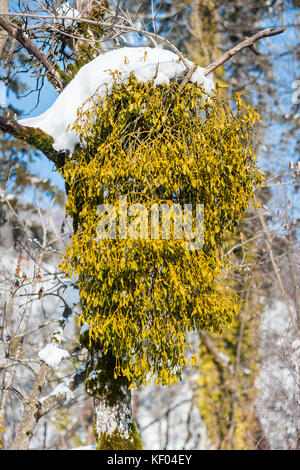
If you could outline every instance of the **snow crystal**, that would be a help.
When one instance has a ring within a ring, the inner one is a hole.
[[[70,357],[70,354],[66,350],[59,348],[54,344],[50,343],[49,343],[38,353],[38,357],[51,367],[57,368],[62,360],[62,359]]]
[[[186,67],[175,53],[158,47],[153,48],[147,47],[126,47],[107,52],[100,55],[80,69],[78,73],[63,91],[49,109],[39,116],[20,120],[20,124],[31,127],[37,127],[53,137],[55,150],[62,151],[69,150],[71,154],[80,140],[74,131],[67,129],[76,119],[78,109],[85,104],[86,100],[97,92],[101,96],[110,91],[116,78],[125,83],[132,72],[139,82],[146,82],[154,78],[155,85],[170,84],[170,79],[175,78],[185,72]],[[203,68],[198,67],[192,76],[190,81],[204,88],[207,93],[212,93],[214,86],[213,78],[204,75]],[[192,66],[192,62],[186,59],[187,63]]]

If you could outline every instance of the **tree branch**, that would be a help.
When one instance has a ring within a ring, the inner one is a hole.
[[[59,168],[64,164],[65,158],[65,154],[61,152],[58,152],[53,149],[53,145],[54,141],[53,138],[40,129],[31,127],[24,126],[20,124],[16,121],[0,115],[0,130],[22,140],[32,146],[38,150],[42,151],[45,155],[48,158]]]
[[[204,75],[208,75],[224,63],[240,52],[244,49],[248,47],[253,51],[254,48],[256,54],[258,51],[254,47],[254,44],[259,40],[263,38],[278,35],[284,33],[287,27],[281,27],[277,29],[273,28],[268,28],[260,31],[254,35],[249,38],[247,38],[243,41],[225,53],[218,59],[214,62],[205,68]]]
[[[37,421],[48,413],[61,402],[65,400],[67,396],[66,389],[59,389],[58,387],[58,391],[54,391],[45,397],[39,400],[36,405],[37,407],[37,411],[35,415]],[[82,367],[75,372],[72,376],[70,380],[65,383],[67,387],[68,387],[70,391],[74,391],[85,381],[86,377],[86,367]]]
[[[8,34],[14,38],[31,54],[37,58],[46,69],[48,74],[49,80],[55,87],[58,91],[62,91],[64,87],[60,76],[54,66],[43,53],[39,48],[38,48],[25,36],[20,28],[15,27],[5,19],[3,15],[0,15],[0,27],[4,29]]]
[[[0,30],[0,58],[1,56],[6,44],[8,34],[7,31],[3,30]],[[0,0],[0,9],[1,13],[8,13],[9,9],[9,0]]]
[[[232,366],[229,362],[229,359],[227,362],[227,357],[221,353],[215,345],[209,334],[202,330],[200,330],[199,333],[200,338],[203,344],[207,349],[214,357],[215,362],[223,369],[227,370],[230,374],[233,374],[233,370]]]
[[[284,300],[289,316],[291,322],[295,328],[295,330],[299,332],[299,325],[298,325],[293,311],[291,306],[289,297],[284,286],[279,266],[278,266],[274,256],[272,240],[269,229],[265,220],[262,210],[256,207],[255,210],[265,235],[265,243],[274,272],[276,279],[278,283],[279,289]],[[255,198],[256,203],[259,201]]]
[[[192,67],[187,62],[183,55],[172,42],[166,38],[159,35],[137,27],[125,17],[125,23],[119,24],[115,22],[93,20],[86,18],[76,18],[76,22],[79,23],[83,22],[89,24],[93,24],[101,26],[104,29],[116,29],[125,33],[133,31],[138,34],[145,35],[154,40],[157,40],[162,42],[172,49],[179,57],[186,67],[191,79],[192,71],[191,73]],[[218,59],[214,62],[206,67],[204,71],[204,75],[208,75],[232,57],[248,47],[256,54],[260,55],[254,45],[260,39],[281,34],[286,31],[286,26],[278,28],[268,28],[260,31],[251,37],[246,39],[225,53]],[[9,13],[4,16],[11,16],[28,17],[47,20],[54,19],[65,19],[73,20],[73,18],[66,16],[43,15],[28,13]]]
[[[38,400],[48,372],[50,368],[47,364],[42,364],[38,373],[36,377],[28,400],[24,405],[24,410],[22,418],[17,429],[16,435],[11,448],[13,450],[24,450],[28,449],[31,438],[33,434],[33,430],[36,424],[35,411],[35,405]]]

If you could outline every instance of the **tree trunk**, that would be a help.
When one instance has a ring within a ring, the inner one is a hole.
[[[95,420],[94,429],[97,445],[97,450],[138,450],[142,449],[142,443],[137,431],[137,429],[132,417],[131,394],[128,381],[125,377],[115,376],[115,370],[116,360],[110,352],[105,355],[99,350],[92,349],[90,352],[90,360],[87,374],[86,387],[87,391],[93,398],[95,413]]]

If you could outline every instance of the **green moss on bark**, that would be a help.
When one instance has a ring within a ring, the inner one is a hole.
[[[128,437],[126,438],[122,433],[116,430],[110,435],[105,434],[107,433],[102,433],[99,439],[97,439],[98,443],[97,442],[96,450],[143,450],[142,442],[140,438],[135,424],[131,424],[131,429]]]
[[[131,402],[131,393],[129,389],[129,382],[127,378],[123,376],[116,376],[115,372],[116,364],[116,359],[109,350],[105,355],[94,344],[94,348],[90,349],[90,362],[87,370],[86,391],[93,397],[96,414],[95,419],[94,432],[97,444],[97,450],[142,450],[142,443],[135,424],[132,419]],[[80,336],[81,344],[88,346],[88,334],[86,332]]]
[[[76,46],[76,59],[75,64],[78,70],[87,63],[94,59],[96,55],[100,52],[101,48],[100,41],[103,37],[104,33],[103,29],[97,24],[95,24],[80,22],[78,26],[78,31],[86,40],[79,40]],[[102,21],[108,7],[108,3],[107,0],[100,0],[102,1],[93,2],[87,16],[88,19],[96,21]],[[91,40],[93,44],[97,44],[98,51],[91,47]]]
[[[72,65],[73,64],[68,64],[67,69],[67,71],[62,70],[57,64],[56,67],[56,68],[63,82],[64,86],[67,86],[75,76],[78,70],[77,71],[77,67]]]
[[[115,406],[118,401],[124,396],[125,396],[129,386],[129,382],[127,378],[123,376],[115,376],[116,363],[116,359],[109,350],[105,355],[96,350],[90,350],[91,357],[87,373],[86,388],[88,393],[93,397],[100,397],[111,407]]]
[[[59,168],[63,166],[65,162],[65,153],[58,152],[53,149],[54,139],[50,136],[38,128],[26,127],[21,130],[15,132],[15,136],[20,139],[24,141],[31,146],[43,152],[47,158],[54,162],[57,168]]]

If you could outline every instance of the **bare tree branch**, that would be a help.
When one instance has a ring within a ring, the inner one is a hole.
[[[0,15],[0,25],[9,35],[17,40],[27,51],[38,59],[47,71],[49,79],[58,91],[62,91],[64,87],[60,76],[54,66],[43,53],[40,49],[33,44],[24,34],[20,28],[14,26],[5,19],[3,15]]]
[[[57,167],[62,166],[65,157],[63,153],[60,153],[54,150],[52,146],[54,142],[53,138],[40,129],[31,127],[24,126],[20,124],[16,121],[4,116],[0,116],[0,130],[24,141],[30,145],[43,152],[50,160],[54,162]]]
[[[0,29],[0,59],[2,55],[2,54],[6,44],[8,34],[6,30]],[[0,0],[0,13],[8,13],[9,11],[9,0]]]
[[[220,66],[247,47],[249,47],[254,53],[253,48],[254,48],[256,54],[258,52],[254,47],[254,45],[257,41],[263,38],[278,35],[286,31],[286,26],[277,29],[273,28],[268,28],[260,31],[254,35],[249,38],[247,38],[236,46],[225,53],[218,59],[214,62],[205,68],[204,75],[208,75]]]
[[[42,398],[36,403],[37,411],[35,415],[36,423],[39,419],[47,414],[62,401],[66,400],[66,391],[67,390],[63,389],[56,393],[53,392],[47,396]],[[67,383],[67,387],[72,391],[74,391],[85,381],[86,377],[86,368],[82,367],[75,372]]]
[[[21,125],[16,121],[8,118],[4,116],[0,116],[0,130],[5,133],[7,133],[15,137],[19,137],[21,133],[25,133],[27,129],[26,127]]]
[[[186,67],[189,79],[190,79],[197,67],[190,66],[183,55],[174,44],[165,37],[160,36],[156,32],[152,33],[144,29],[141,29],[135,26],[128,15],[126,15],[121,22],[97,21],[87,18],[77,18],[75,22],[85,22],[85,23],[98,25],[105,29],[118,30],[125,33],[128,32],[134,32],[141,35],[145,35],[155,41],[159,41],[170,47],[175,52]],[[268,28],[260,31],[251,37],[246,39],[225,53],[217,60],[206,67],[204,71],[204,75],[208,75],[244,49],[249,47],[256,55],[260,55],[254,44],[262,38],[269,37],[281,34],[286,31],[286,26],[278,28]],[[48,15],[26,14],[12,14],[21,17],[29,17],[47,20],[54,19],[54,16]],[[56,19],[70,20],[74,19],[67,16],[55,16]],[[186,84],[188,80],[184,80],[184,84]]]

